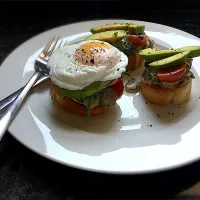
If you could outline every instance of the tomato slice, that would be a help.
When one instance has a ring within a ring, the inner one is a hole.
[[[124,86],[122,78],[118,78],[117,82],[112,85],[108,86],[111,88],[115,91],[117,98],[118,100],[122,95],[124,90]]]
[[[141,46],[145,44],[145,43],[148,38],[148,36],[142,34],[140,35],[130,35],[128,36],[128,40],[133,43],[133,44],[137,46]]]
[[[166,82],[171,83],[178,81],[183,78],[184,74],[186,71],[187,64],[186,66],[186,64],[182,64],[180,65],[164,69],[159,70],[159,72],[157,74],[158,79],[162,82]]]

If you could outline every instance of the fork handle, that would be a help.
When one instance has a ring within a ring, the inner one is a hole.
[[[2,113],[7,107],[8,109],[9,104],[10,106],[13,101],[14,103],[14,101],[19,94],[24,88],[26,86],[23,86],[23,87],[14,92],[8,96],[1,100],[0,101],[0,113]],[[41,77],[34,85],[31,89],[30,92],[37,86],[45,82],[49,79],[49,76],[47,75],[45,75]]]
[[[36,71],[28,82],[20,93],[17,97],[14,102],[0,117],[0,140],[1,140],[8,127],[9,127],[12,121],[15,117],[22,105],[24,101],[27,96],[28,93],[32,87],[36,82],[42,74],[42,72],[38,71]]]

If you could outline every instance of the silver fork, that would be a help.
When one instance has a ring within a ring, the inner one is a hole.
[[[19,94],[24,88],[26,86],[23,86],[23,87],[14,92],[8,96],[1,100],[0,101],[0,114],[4,112],[14,101]],[[41,76],[38,81],[34,84],[29,92],[32,92],[35,88],[43,83],[49,81],[47,80],[51,80],[50,79],[49,75],[45,74]]]
[[[55,49],[59,48],[61,46],[62,42],[62,39],[57,48],[56,47],[56,46],[59,40],[59,37],[55,40],[55,36],[54,38],[50,40],[46,46],[42,51],[35,61],[34,65],[35,71],[35,72],[20,93],[16,98],[12,105],[9,106],[7,110],[6,109],[0,117],[0,140],[1,140],[8,127],[9,127],[16,115],[20,109],[23,103],[32,87],[42,75],[46,75],[49,74],[49,70],[47,67],[47,63],[49,58]]]

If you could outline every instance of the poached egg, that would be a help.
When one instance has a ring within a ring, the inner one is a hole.
[[[109,43],[97,40],[89,40],[87,41],[83,41],[76,44],[61,47],[54,52],[49,59],[48,63],[48,67],[50,70],[49,74],[52,82],[61,88],[72,90],[80,90],[94,82],[99,81],[103,81],[114,80],[121,77],[122,72],[126,72],[126,67],[128,64],[128,60],[127,56]]]

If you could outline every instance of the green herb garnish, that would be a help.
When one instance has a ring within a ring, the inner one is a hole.
[[[144,79],[147,80],[151,80],[151,74],[149,69],[146,69],[144,73]]]
[[[90,109],[92,104],[93,96],[94,95],[88,97],[87,110],[87,117],[89,120],[90,116]]]

